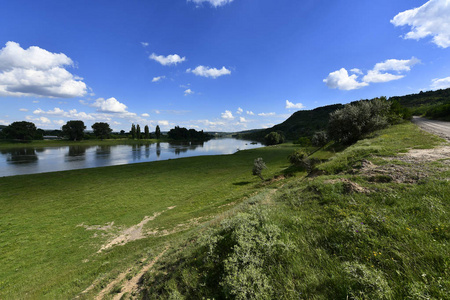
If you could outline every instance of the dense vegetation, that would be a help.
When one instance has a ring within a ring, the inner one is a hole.
[[[208,140],[212,138],[212,136],[208,134],[203,132],[203,130],[199,131],[197,131],[194,129],[189,129],[189,130],[183,127],[176,126],[168,132],[168,138],[173,140],[192,141],[204,141]]]

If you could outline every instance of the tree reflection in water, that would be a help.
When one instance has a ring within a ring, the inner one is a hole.
[[[38,161],[38,157],[36,153],[36,149],[34,148],[20,148],[16,149],[6,149],[0,150],[2,154],[6,154],[7,156],[7,161],[8,163],[17,164],[24,164],[33,163]]]

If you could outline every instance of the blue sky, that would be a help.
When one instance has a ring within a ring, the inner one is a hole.
[[[0,12],[0,124],[6,125],[16,121],[28,120],[45,129],[59,128],[69,120],[83,120],[88,128],[95,122],[108,122],[114,130],[130,130],[132,123],[168,130],[176,125],[200,130],[233,131],[269,127],[282,122],[297,110],[382,96],[401,95],[450,87],[450,0],[396,0],[364,1],[358,0],[336,1],[308,0],[114,0],[104,1],[16,0],[3,2]]]

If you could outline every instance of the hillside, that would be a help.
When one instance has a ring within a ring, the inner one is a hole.
[[[320,107],[311,110],[302,110],[296,112],[284,122],[267,129],[245,133],[247,132],[242,132],[237,135],[241,138],[245,138],[259,140],[263,140],[265,135],[266,135],[273,131],[282,132],[287,140],[294,140],[304,136],[312,136],[314,132],[326,129],[328,123],[329,115],[332,112],[343,107],[342,103]]]

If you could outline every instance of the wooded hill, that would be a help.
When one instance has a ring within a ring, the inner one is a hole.
[[[267,134],[275,131],[283,134],[287,140],[296,140],[301,137],[311,137],[317,131],[325,130],[327,126],[329,118],[329,114],[337,109],[341,109],[344,105],[340,104],[336,104],[316,108],[312,110],[302,110],[296,112],[284,122],[267,129],[244,131],[237,133],[235,137],[262,141]],[[444,90],[430,91],[407,95],[390,97],[388,101],[398,101],[401,105],[410,109],[414,115],[424,115],[428,118],[449,120],[450,116],[450,88]]]

